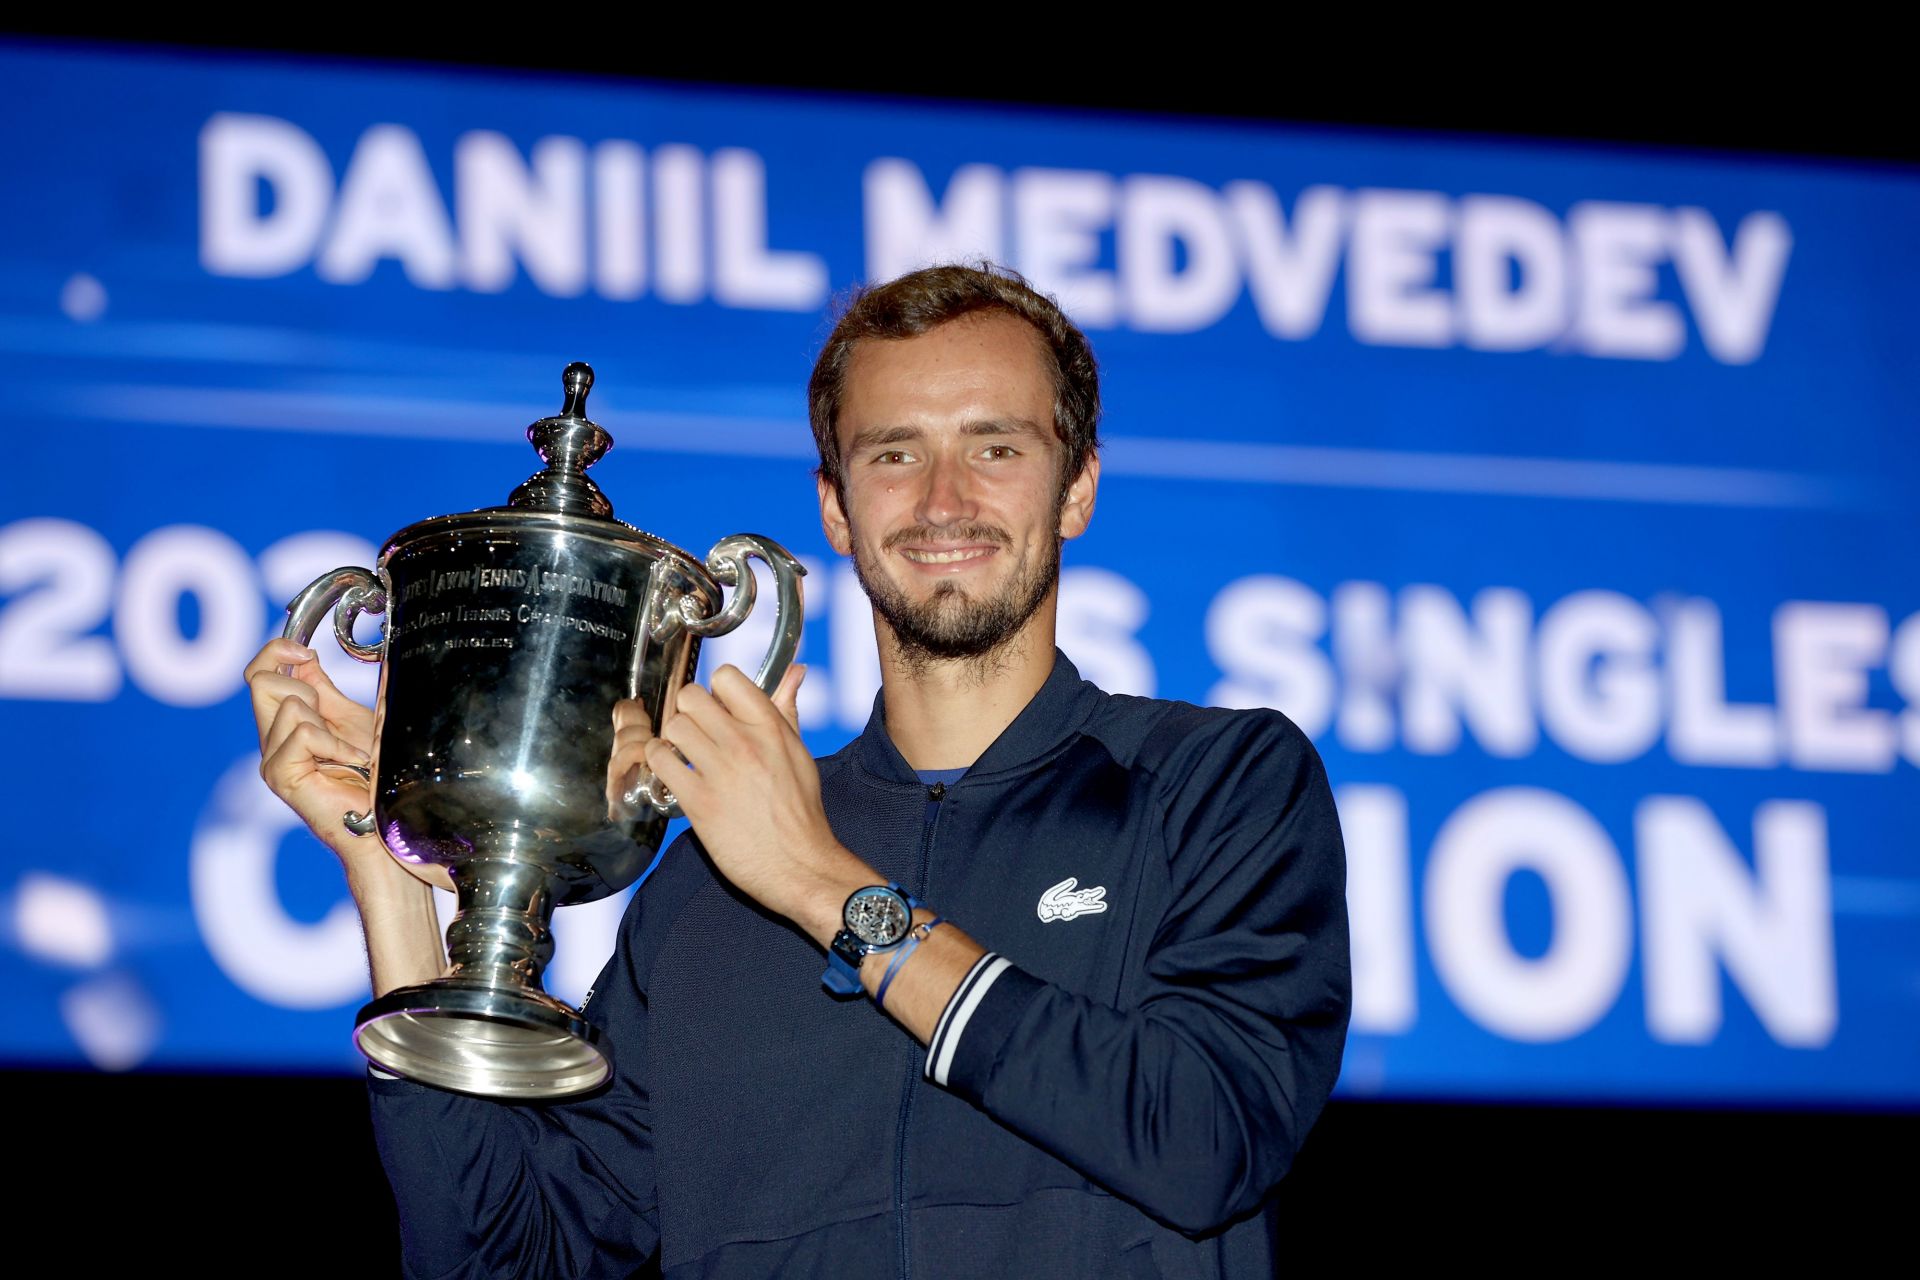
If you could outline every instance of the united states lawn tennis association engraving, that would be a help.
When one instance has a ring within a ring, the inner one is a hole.
[[[400,659],[456,649],[514,649],[517,640],[510,634],[427,637],[419,634],[453,625],[498,624],[556,626],[615,643],[627,642],[631,632],[614,622],[576,616],[564,610],[577,601],[624,611],[632,595],[627,587],[579,574],[558,570],[479,566],[438,571],[407,585],[405,601],[432,600],[459,594],[468,598],[509,593],[524,597],[518,604],[445,603],[399,621],[391,633],[395,640],[418,637],[417,641],[394,655]]]

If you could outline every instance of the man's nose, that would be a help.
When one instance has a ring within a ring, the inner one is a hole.
[[[936,455],[931,461],[926,473],[926,483],[916,515],[920,523],[937,527],[974,519],[977,512],[972,478],[963,460],[957,458]]]

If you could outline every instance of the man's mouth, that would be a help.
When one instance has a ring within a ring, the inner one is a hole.
[[[898,550],[902,556],[915,563],[932,566],[953,565],[981,560],[993,554],[998,548],[991,545],[971,545],[953,548],[902,547]]]

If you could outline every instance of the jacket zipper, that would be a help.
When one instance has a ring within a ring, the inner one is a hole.
[[[910,1280],[910,1271],[907,1196],[908,1171],[907,1164],[907,1138],[912,1099],[919,1068],[914,1046],[910,1045],[896,1137],[896,1210],[900,1273],[901,1280]],[[921,891],[926,893],[932,837],[938,822],[947,788],[945,784],[937,782],[926,788],[927,799],[936,806],[931,820],[923,820],[923,832],[919,851],[918,884]]]

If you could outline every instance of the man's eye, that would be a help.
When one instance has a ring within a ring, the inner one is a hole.
[[[983,452],[983,456],[992,460],[1002,460],[1017,456],[1017,451],[1014,447],[1005,445],[993,445],[987,447]]]
[[[910,460],[910,454],[902,450],[889,450],[876,455],[875,462],[886,464],[897,464],[904,463]]]

